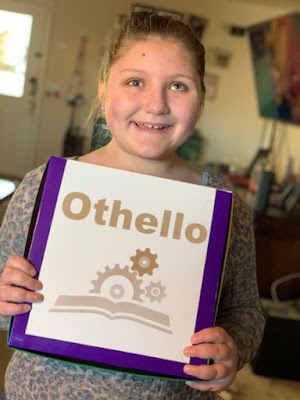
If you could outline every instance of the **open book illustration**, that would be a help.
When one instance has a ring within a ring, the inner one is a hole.
[[[166,287],[158,280],[149,280],[149,279],[159,267],[156,254],[152,254],[148,247],[144,250],[137,249],[136,254],[131,257],[131,266],[122,267],[118,264],[111,268],[107,265],[103,271],[97,271],[97,279],[91,281],[93,288],[89,292],[95,294],[94,296],[70,295],[59,295],[54,306],[49,312],[70,313],[88,313],[101,315],[111,319],[127,319],[167,333],[172,334],[170,327],[170,318],[169,316],[143,304],[144,299],[160,303],[166,295]],[[145,278],[148,278],[148,282],[145,283]]]

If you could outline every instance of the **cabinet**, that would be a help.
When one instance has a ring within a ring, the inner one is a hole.
[[[300,272],[300,221],[297,219],[291,219],[279,217],[274,217],[266,215],[256,215],[254,222],[257,262],[257,272],[258,286],[261,297],[271,298],[271,294],[270,290],[272,282],[279,278],[292,273]],[[286,300],[300,298],[300,279],[294,279],[278,285],[277,293],[280,300]]]

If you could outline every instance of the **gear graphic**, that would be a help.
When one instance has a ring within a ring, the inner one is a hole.
[[[146,288],[145,286],[146,292],[145,296],[149,298],[151,302],[158,301],[156,302],[161,302],[162,298],[167,296],[166,295],[165,293],[166,287],[164,286],[162,286],[161,282],[154,282],[152,281]]]
[[[127,279],[130,283],[133,289],[133,293],[132,300],[142,301],[141,296],[145,291],[141,288],[142,280],[137,279],[137,273],[134,271],[129,271],[129,267],[125,266],[124,268],[120,268],[119,264],[115,264],[115,265],[112,269],[108,266],[105,267],[105,271],[102,272],[98,271],[96,280],[92,280],[91,283],[95,287],[88,292],[93,293],[101,293],[101,289],[103,284],[108,278],[112,277],[121,276]],[[125,293],[125,289],[122,285],[118,283],[118,284],[114,283],[110,289],[110,294],[113,298],[118,299],[122,298]]]
[[[136,255],[131,257],[130,258],[130,259],[133,263],[131,269],[137,271],[139,275],[139,276],[143,276],[145,274],[151,275],[153,274],[153,270],[154,268],[158,268],[158,264],[156,262],[157,255],[156,254],[152,254],[149,248],[147,248],[143,251],[139,249],[136,250]]]

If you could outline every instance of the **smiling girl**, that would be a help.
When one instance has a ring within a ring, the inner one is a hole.
[[[78,161],[203,185],[225,187],[219,178],[195,171],[175,154],[176,149],[189,138],[194,129],[202,108],[205,94],[204,80],[204,50],[190,28],[181,22],[160,16],[140,13],[133,15],[125,26],[111,50],[106,64],[102,70],[98,88],[99,102],[113,139],[105,146],[79,158]],[[230,245],[216,326],[193,334],[188,345],[182,351],[185,356],[214,359],[213,365],[187,365],[183,368],[187,374],[202,379],[204,382],[179,382],[89,368],[19,352],[14,354],[7,370],[4,398],[8,400],[51,399],[109,399],[137,400],[144,399],[218,399],[216,392],[225,388],[234,380],[237,370],[253,357],[261,339],[263,322],[256,282],[253,232],[251,213],[239,197],[235,195]],[[11,201],[1,228],[0,239],[0,328],[7,330],[10,316],[28,312],[31,306],[23,303],[34,303],[42,300],[42,294],[34,291],[42,288],[42,283],[35,279],[36,269],[22,257],[33,207],[45,165],[27,175]]]

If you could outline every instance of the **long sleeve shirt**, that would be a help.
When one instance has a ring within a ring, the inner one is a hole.
[[[196,399],[209,400],[218,398],[216,393],[208,392],[202,392],[192,389],[183,382],[137,375],[121,372],[114,372],[99,368],[93,368],[15,350],[6,372],[5,395],[5,400],[88,400],[99,399],[116,400],[165,399],[169,400]],[[264,322],[257,288],[254,239],[252,221],[252,213],[239,196],[235,195],[233,208],[232,225],[225,271],[216,324],[224,328],[233,338],[237,346],[239,355],[239,368],[252,359],[261,340]],[[0,231],[0,274],[4,268],[8,257],[13,254],[23,255],[32,213],[40,183],[45,167],[42,166],[27,174],[15,193],[7,209]],[[208,182],[209,186],[228,189],[219,177],[210,175]],[[10,322],[9,317],[0,316],[0,329],[7,330]]]

